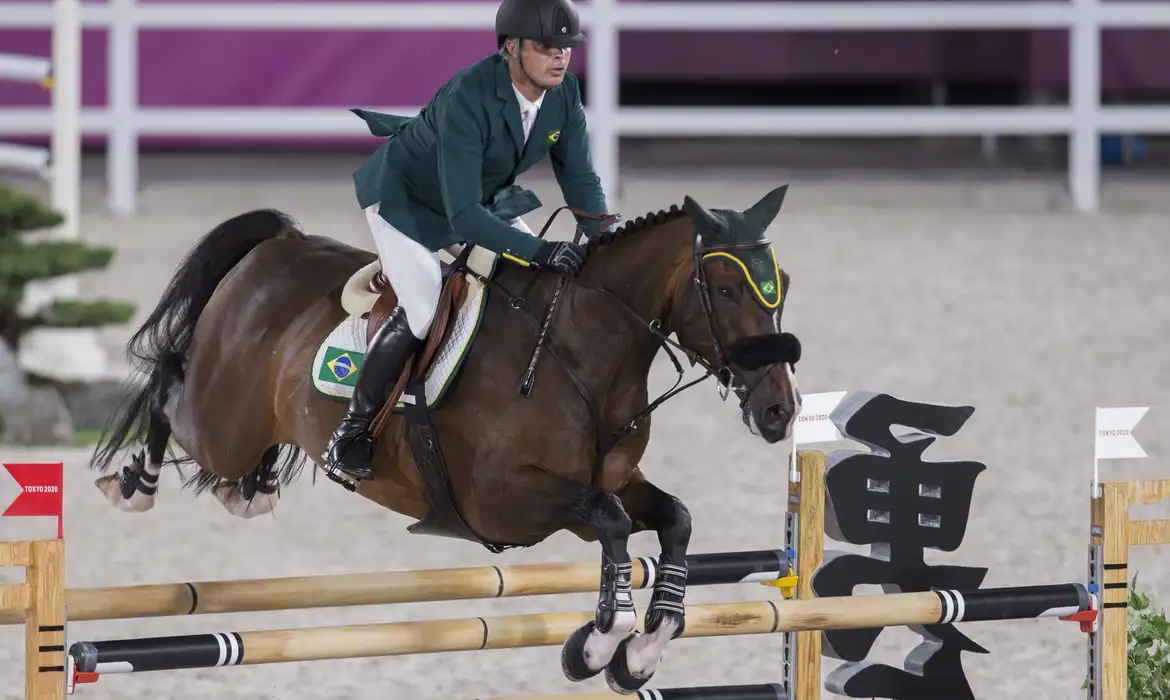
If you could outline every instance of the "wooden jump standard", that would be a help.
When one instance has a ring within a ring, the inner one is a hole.
[[[1128,561],[1129,548],[1134,546],[1170,544],[1170,519],[1152,520],[1130,520],[1129,513],[1132,506],[1152,504],[1170,498],[1170,479],[1121,482],[1101,482],[1101,490],[1091,500],[1091,526],[1088,562],[1089,590],[1100,597],[1100,625],[1089,634],[1089,655],[1088,700],[1125,700],[1128,694],[1127,679],[1127,658],[1129,582]]]
[[[596,563],[551,564],[184,583],[64,590],[64,540],[0,543],[0,566],[26,566],[26,584],[0,587],[0,624],[26,623],[26,700],[61,700],[62,688],[72,695],[74,683],[96,680],[96,674],[66,673],[65,665],[74,666],[72,658],[64,653],[66,604],[71,620],[125,619],[177,615],[296,609],[566,593],[596,590],[599,573]],[[823,489],[825,453],[808,450],[792,466],[784,550],[692,555],[688,559],[688,585],[755,582],[780,588],[783,594],[812,599],[811,572],[820,564],[823,550]],[[793,672],[799,685],[816,689],[820,671],[820,635],[814,631],[788,635],[798,644],[796,666],[809,671],[807,680]],[[653,585],[657,562],[655,557],[634,559],[632,586],[643,588]],[[41,620],[55,621],[42,632]],[[797,555],[794,577],[790,555]],[[785,644],[785,665],[792,663]]]
[[[587,611],[259,631],[220,633],[76,643],[68,649],[79,673],[120,673],[430,653],[559,645],[595,613]],[[681,637],[706,637],[980,621],[1066,616],[1090,609],[1091,597],[1083,583],[1040,586],[816,598],[779,602],[766,601],[687,606],[687,625]]]
[[[1131,482],[1103,482],[1103,495],[1093,500],[1093,538],[1088,593],[1103,596],[1102,628],[1090,635],[1090,699],[1094,700],[1123,700],[1126,696],[1126,563],[1128,546],[1143,544],[1170,544],[1170,521],[1129,521],[1128,507],[1170,497],[1170,480]],[[349,575],[75,590],[68,593],[71,619],[81,620],[335,606],[327,591],[331,584],[313,585],[324,580],[347,588],[346,597],[387,584],[378,574]],[[62,688],[67,686],[63,664],[65,636],[64,541],[0,543],[0,566],[25,566],[27,583],[0,587],[0,621],[9,624],[22,616],[26,626],[26,700],[60,700]],[[823,550],[823,479],[825,454],[803,451],[790,479],[785,547],[796,550],[797,600],[780,604],[784,607],[822,599],[811,597],[810,574],[820,563]],[[485,567],[479,571],[492,571],[495,578],[479,579],[481,595],[458,594],[463,598],[567,592],[574,564],[515,567]],[[789,658],[786,644],[784,663],[796,680],[790,697],[796,700],[816,700],[820,695],[820,626],[789,634],[798,640],[795,659]],[[758,700],[787,697],[779,684],[638,691],[639,700]],[[414,593],[393,592],[385,602],[454,599],[445,582],[415,579],[416,585],[437,586],[425,599]],[[517,582],[508,576],[515,569],[518,576],[539,568],[561,570],[542,584]],[[600,700],[612,694],[529,696],[523,700]],[[645,585],[647,558],[634,567],[635,585]],[[139,593],[152,601],[136,606],[113,600]],[[248,585],[269,586],[264,592],[246,593]],[[382,600],[365,598],[353,604],[381,604]],[[476,569],[452,569],[453,575],[483,576],[463,573]],[[481,643],[487,623],[478,620]],[[407,574],[426,576],[429,572],[399,572],[388,576]],[[686,636],[709,636],[692,629]],[[703,605],[691,614],[705,616]],[[771,583],[784,589],[789,580]],[[280,596],[280,603],[261,599]]]

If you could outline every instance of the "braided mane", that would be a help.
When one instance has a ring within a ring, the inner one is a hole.
[[[687,214],[676,204],[672,204],[668,210],[660,210],[627,221],[618,228],[611,232],[600,233],[588,239],[585,250],[587,256],[599,249],[638,233],[681,218],[685,218]]]

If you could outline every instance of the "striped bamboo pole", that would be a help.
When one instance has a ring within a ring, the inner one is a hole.
[[[76,643],[68,650],[78,673],[119,673],[414,654],[559,645],[578,628],[594,618],[590,611],[226,633]],[[845,629],[1060,616],[1087,609],[1091,598],[1082,584],[1055,585],[962,591],[938,591],[862,596],[832,597],[775,602],[767,601],[688,606],[684,637],[710,637],[815,630]]]
[[[600,561],[592,562],[503,566],[240,580],[228,580],[66,590],[70,621],[144,618],[149,617],[356,606],[541,595],[596,591],[600,584]],[[741,552],[698,554],[687,557],[688,585],[706,586],[750,582],[772,582],[788,574],[788,556],[779,549]],[[634,560],[631,583],[638,588],[652,587],[656,579],[657,558],[645,557]],[[0,624],[20,624],[23,620],[23,610],[14,607],[0,611]]]
[[[780,684],[761,684],[755,685],[716,686],[685,688],[643,689],[627,697],[639,700],[791,700]],[[585,694],[551,694],[504,698],[497,700],[614,700],[618,696],[614,693],[587,693]],[[492,700],[487,697],[478,700]]]

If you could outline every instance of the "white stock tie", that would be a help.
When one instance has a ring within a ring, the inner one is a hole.
[[[524,133],[524,140],[527,144],[535,118],[537,110],[533,106],[528,106],[522,110],[522,121]]]

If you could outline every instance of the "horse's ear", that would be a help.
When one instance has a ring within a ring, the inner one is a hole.
[[[696,227],[700,232],[704,231],[717,232],[723,229],[723,222],[716,216],[694,200],[688,195],[684,195],[682,210],[690,216],[695,221]]]
[[[753,231],[758,231],[761,236],[779,213],[789,185],[785,184],[771,191],[744,213],[744,217]]]

